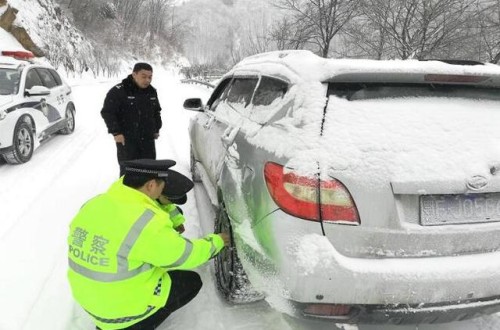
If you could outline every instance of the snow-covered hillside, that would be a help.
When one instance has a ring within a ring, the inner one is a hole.
[[[7,0],[8,5],[18,10],[14,24],[24,28],[28,33],[30,37],[37,46],[41,48],[48,60],[56,67],[61,66],[73,71],[81,71],[88,67],[93,58],[92,46],[88,40],[75,28],[71,24],[62,12],[60,7],[52,0]]]

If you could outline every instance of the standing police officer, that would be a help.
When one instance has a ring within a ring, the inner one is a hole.
[[[118,162],[120,166],[120,177],[124,174],[122,162],[135,159],[156,159],[155,141],[159,136],[159,131],[162,126],[162,122],[160,114],[161,109],[156,90],[151,84],[153,71],[151,65],[144,63],[136,63],[131,74],[120,83],[112,88],[108,93],[105,99],[101,113],[110,134],[112,134],[116,143]]]
[[[68,238],[69,250],[69,265],[68,276],[73,295],[77,302],[91,315],[99,329],[154,329],[174,311],[186,304],[197,295],[202,285],[201,279],[197,273],[189,270],[200,266],[216,255],[225,246],[229,244],[229,235],[225,233],[209,235],[201,239],[188,239],[180,235],[169,216],[156,201],[165,189],[165,180],[173,172],[167,169],[176,163],[170,160],[135,160],[124,163],[125,175],[113,184],[106,193],[97,196],[85,203],[72,221]]]

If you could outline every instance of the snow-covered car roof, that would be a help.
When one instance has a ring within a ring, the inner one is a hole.
[[[482,84],[500,86],[500,67],[490,63],[471,65],[450,64],[437,60],[420,61],[416,60],[377,60],[355,59],[328,59],[320,57],[307,50],[287,50],[270,52],[248,57],[237,64],[227,75],[259,72],[259,73],[285,77],[293,82],[297,79],[301,81],[322,81],[343,80],[379,81],[386,80],[389,76],[391,81],[413,81],[418,82],[425,75],[446,75],[469,76],[480,76],[485,78]]]

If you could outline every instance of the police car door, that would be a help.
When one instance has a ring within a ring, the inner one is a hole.
[[[36,131],[37,135],[35,139],[39,140],[43,138],[43,132],[45,132],[50,125],[48,108],[47,103],[47,98],[51,95],[43,95],[33,92],[39,87],[45,87],[40,76],[34,68],[29,68],[25,77],[24,90],[25,98],[22,107],[28,110],[35,123]]]
[[[50,94],[42,98],[41,102],[42,110],[47,117],[49,124],[49,130],[45,133],[50,134],[54,133],[61,128],[57,124],[61,122],[65,115],[64,101],[65,93],[64,89],[61,84],[57,82],[53,75],[48,68],[37,68],[35,69],[41,78],[44,86],[50,89]]]

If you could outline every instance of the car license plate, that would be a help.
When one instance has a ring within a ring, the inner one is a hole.
[[[424,195],[420,196],[420,219],[422,225],[466,224],[471,223],[491,222],[500,221],[500,193],[491,193],[489,194],[448,195]]]

